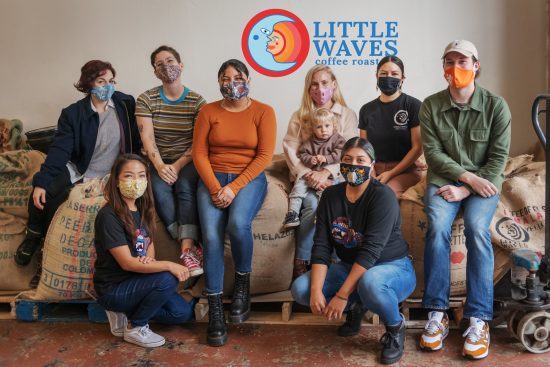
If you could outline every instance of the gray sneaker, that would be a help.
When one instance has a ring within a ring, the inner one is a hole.
[[[126,315],[123,313],[105,310],[105,312],[109,321],[111,333],[115,336],[120,337],[124,336],[124,331],[127,327],[128,321]]]
[[[135,327],[131,329],[125,328],[124,333],[124,340],[131,343],[144,347],[155,347],[162,346],[165,342],[165,338],[153,332],[149,329],[149,325],[139,327]]]

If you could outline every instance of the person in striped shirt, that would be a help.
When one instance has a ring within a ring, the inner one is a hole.
[[[199,177],[191,157],[191,151],[195,121],[200,110],[206,102],[203,97],[182,84],[181,77],[183,66],[179,53],[171,47],[163,45],[157,48],[151,55],[150,59],[156,77],[162,81],[162,85],[147,90],[138,97],[136,105],[136,116],[142,142],[151,167],[151,178],[157,213],[172,237],[181,242],[182,262],[189,269],[191,276],[197,276],[203,273],[202,264],[202,250],[198,243],[200,234],[196,198],[196,191]]]

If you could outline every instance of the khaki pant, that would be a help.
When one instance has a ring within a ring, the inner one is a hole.
[[[422,178],[425,175],[426,169],[417,161],[403,172],[395,176],[386,183],[394,192],[399,200],[403,193],[409,188],[417,184]],[[384,172],[389,171],[399,164],[399,162],[376,162],[374,166],[375,172],[375,176],[377,176]]]

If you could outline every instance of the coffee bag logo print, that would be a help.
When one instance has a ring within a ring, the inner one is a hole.
[[[281,9],[270,9],[261,12],[254,16],[247,24],[243,32],[241,41],[244,57],[253,69],[266,76],[275,77],[285,76],[297,70],[304,62],[309,52],[310,42],[308,31],[304,24],[294,13]]]

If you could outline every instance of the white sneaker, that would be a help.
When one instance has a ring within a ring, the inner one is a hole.
[[[486,321],[473,317],[470,317],[470,325],[463,335],[466,338],[463,349],[463,356],[469,359],[481,359],[486,357],[489,352],[490,338],[489,327]]]
[[[111,333],[115,336],[120,337],[124,336],[124,331],[127,327],[128,321],[126,315],[123,313],[105,310],[106,315],[109,321]]]
[[[420,340],[420,349],[427,351],[436,351],[441,349],[443,345],[443,340],[448,336],[449,330],[449,320],[447,314],[444,312],[434,311],[430,311],[428,317],[429,315],[429,320],[426,324]]]
[[[126,328],[124,331],[124,340],[131,343],[144,347],[155,347],[162,346],[165,342],[165,338],[155,333],[150,330],[149,325],[139,327],[135,327],[131,329]]]

